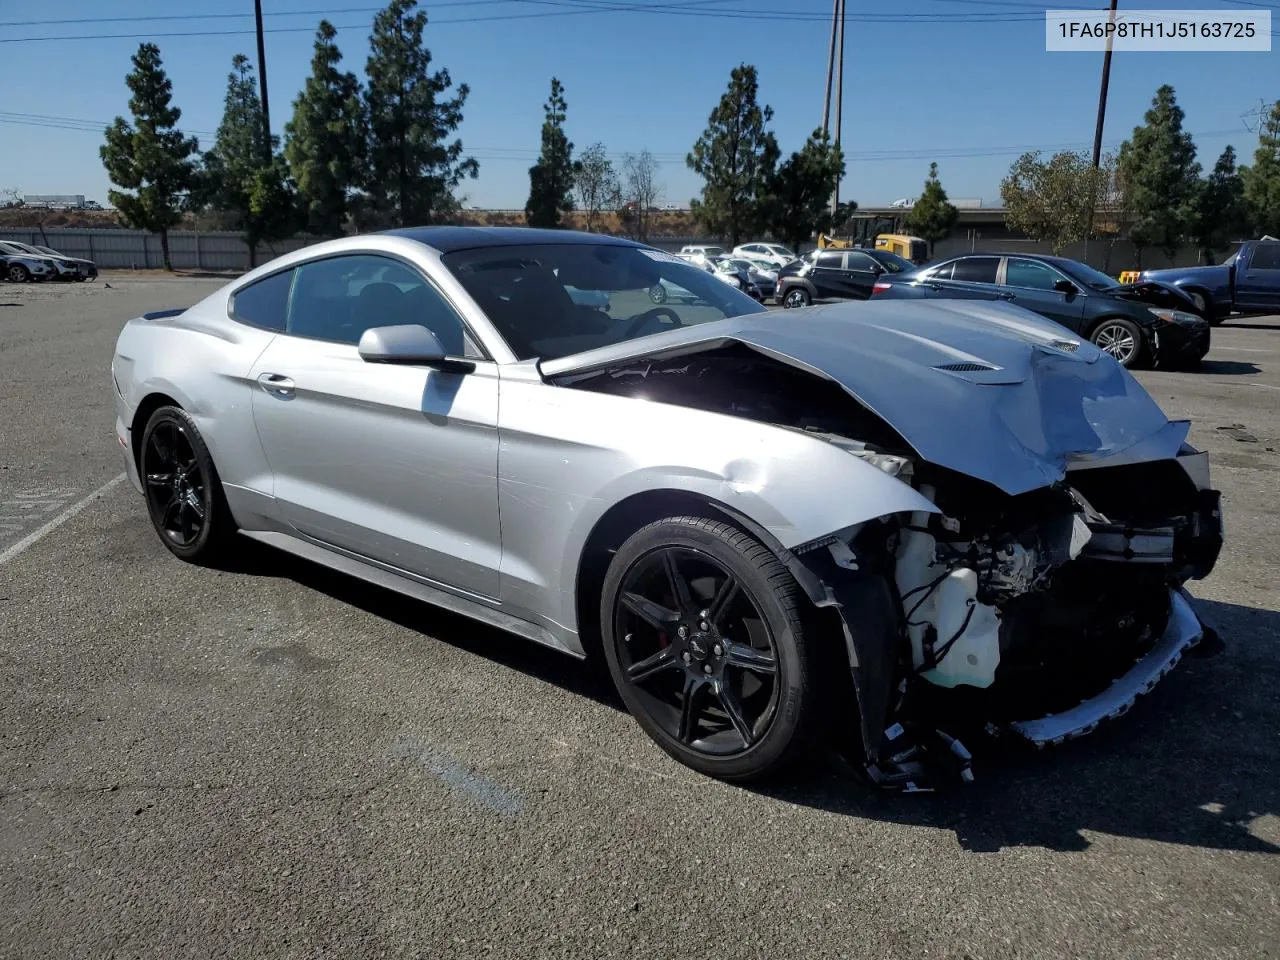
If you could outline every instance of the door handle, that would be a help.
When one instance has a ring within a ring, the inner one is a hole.
[[[942,284],[937,282],[931,282],[926,285],[932,290],[935,291],[941,291],[943,288]]]
[[[997,298],[1002,300],[1011,301],[1015,299],[1015,295],[1011,293],[1001,292],[997,294]]]
[[[279,374],[269,373],[263,373],[257,379],[258,384],[267,392],[278,397],[286,399],[293,397],[295,390],[295,382],[290,378]]]

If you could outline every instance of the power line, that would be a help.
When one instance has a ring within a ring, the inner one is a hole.
[[[690,9],[696,3],[708,5],[731,2],[727,0],[699,0],[680,6],[665,4],[616,4],[595,0],[502,0],[506,2],[552,6],[565,9],[441,19],[432,21],[433,27],[461,24],[508,21],[605,13],[642,13],[665,16],[702,17],[723,20],[807,23],[824,21],[827,14],[798,12]],[[847,16],[850,21],[865,23],[953,24],[974,23],[982,24],[1043,21],[1043,13],[1030,8],[1025,12],[1003,13],[978,11],[951,14],[939,13],[871,13],[855,12]],[[174,31],[135,33],[68,34],[61,35],[0,38],[0,43],[47,42],[78,40],[143,39],[196,37],[237,36],[255,34],[254,29],[231,29],[227,30]],[[315,28],[308,27],[269,27],[264,33],[311,33]],[[343,24],[334,26],[339,30],[368,30],[368,24]],[[289,11],[289,15],[304,15],[309,11]],[[1079,7],[1063,9],[1093,10],[1102,8]],[[183,15],[194,20],[203,15]],[[175,16],[155,19],[179,19]]]

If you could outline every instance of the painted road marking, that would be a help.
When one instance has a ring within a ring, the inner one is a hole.
[[[0,539],[20,534],[34,521],[45,520],[48,516],[64,506],[78,491],[74,488],[42,488],[15,494],[0,501]]]
[[[57,528],[80,513],[96,500],[107,493],[126,479],[126,474],[121,473],[82,499],[63,510],[51,519],[0,553],[0,566],[17,556]]]

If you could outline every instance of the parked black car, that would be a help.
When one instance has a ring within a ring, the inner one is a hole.
[[[804,255],[778,270],[776,295],[779,303],[788,308],[804,307],[817,299],[832,298],[868,299],[872,294],[876,281],[884,275],[896,275],[915,270],[916,266],[909,261],[889,251],[869,249],[818,249]]]
[[[1091,340],[1127,368],[1152,363],[1167,366],[1198,363],[1210,348],[1210,324],[1189,296],[1171,286],[1149,280],[1125,285],[1083,263],[1058,257],[1039,255],[970,254],[876,281],[874,295],[879,298],[932,298],[1001,300],[1030,309]]]

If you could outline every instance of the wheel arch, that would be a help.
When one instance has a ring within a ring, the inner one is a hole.
[[[155,391],[145,395],[138,404],[131,421],[130,430],[131,453],[135,464],[141,472],[140,460],[142,445],[142,436],[148,422],[155,411],[165,406],[171,406],[183,409],[182,404],[164,392]]]

